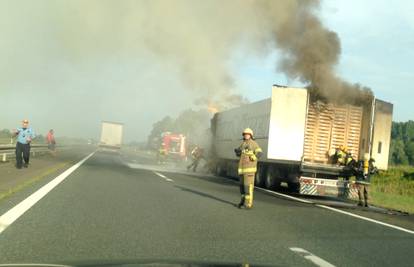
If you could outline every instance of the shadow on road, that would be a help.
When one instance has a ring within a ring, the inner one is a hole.
[[[209,182],[226,186],[237,186],[237,184],[235,184],[235,180],[236,182],[239,180],[227,177],[208,177],[209,174],[197,173],[182,173],[183,176],[185,176]]]
[[[175,185],[175,187],[180,189],[183,191],[188,192],[204,197],[212,199],[223,203],[228,204],[234,207],[238,206],[237,205],[236,203],[233,203],[229,201],[219,198],[209,194],[192,189],[181,186]]]

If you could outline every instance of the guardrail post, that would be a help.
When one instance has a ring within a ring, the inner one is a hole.
[[[2,160],[4,162],[7,160],[6,155],[6,153],[3,153]]]

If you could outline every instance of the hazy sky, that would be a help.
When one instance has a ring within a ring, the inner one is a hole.
[[[28,118],[37,132],[44,133],[50,128],[54,128],[57,135],[79,136],[98,138],[101,119],[125,122],[125,136],[127,140],[144,140],[151,128],[152,123],[166,115],[175,115],[183,110],[194,106],[194,100],[209,94],[221,95],[216,91],[207,92],[188,87],[206,82],[203,78],[193,74],[190,81],[174,62],[183,62],[189,74],[194,69],[204,67],[185,59],[186,55],[174,54],[173,47],[156,44],[155,49],[136,48],[139,41],[129,32],[141,27],[147,29],[143,34],[148,41],[164,42],[157,37],[165,29],[140,22],[140,1],[122,1],[122,8],[102,8],[93,1],[0,1],[0,95],[1,101],[0,128],[17,128],[22,118]],[[338,74],[350,81],[371,87],[378,98],[394,103],[394,120],[401,121],[414,119],[412,104],[414,97],[414,50],[414,5],[412,1],[377,1],[343,1],[324,1],[319,12],[324,24],[340,36],[342,52],[337,69]],[[179,49],[199,56],[199,51],[209,51],[203,59],[205,66],[215,66],[215,57],[226,57],[226,66],[232,75],[231,92],[240,94],[252,101],[269,97],[272,83],[301,86],[300,82],[287,79],[285,75],[276,71],[276,62],[280,56],[280,52],[272,50],[261,53],[248,53],[244,43],[240,42],[227,54],[222,43],[217,42],[217,50],[207,45],[203,29],[194,24],[194,37],[183,31],[164,40],[176,44],[173,40],[183,37],[195,39],[196,52],[184,46]],[[231,27],[228,32],[221,32],[228,38],[216,37],[225,43],[234,40]],[[219,27],[211,21],[209,32],[216,34],[213,27]],[[118,1],[101,1],[102,5],[113,5]],[[124,9],[129,6],[133,14]],[[166,60],[160,60],[159,52]],[[218,79],[227,80],[224,75]]]

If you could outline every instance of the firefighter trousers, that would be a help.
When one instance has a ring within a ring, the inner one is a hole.
[[[253,204],[253,199],[254,179],[255,175],[254,173],[251,173],[247,174],[243,174],[240,178],[240,182],[239,187],[240,185],[240,191],[242,198],[242,203],[240,203],[244,205],[248,208],[251,208]]]
[[[368,205],[368,189],[369,185],[368,184],[364,184],[360,183],[358,185],[358,190],[359,204],[363,204]],[[363,201],[364,199],[364,203]]]
[[[201,159],[202,158],[195,158],[190,165],[187,166],[187,170],[191,169],[192,168],[193,168],[193,172],[196,172],[196,170],[198,166]]]

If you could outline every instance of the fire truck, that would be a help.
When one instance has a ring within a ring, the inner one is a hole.
[[[182,134],[173,133],[169,132],[165,132],[161,134],[161,139],[160,150],[164,153],[165,153],[166,158],[176,160],[185,160],[186,158],[186,137]]]

